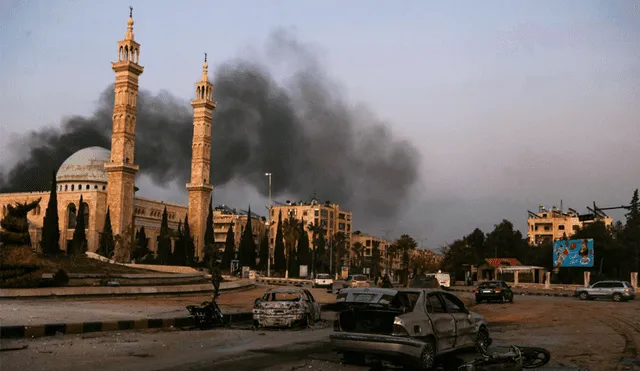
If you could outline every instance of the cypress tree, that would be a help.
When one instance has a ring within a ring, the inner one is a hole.
[[[267,234],[266,232],[261,242],[259,250],[259,265],[260,269],[265,270],[268,268],[269,250],[268,232]]]
[[[106,213],[104,226],[103,231],[100,235],[99,240],[99,247],[97,253],[101,255],[111,259],[114,253],[114,238],[110,218],[110,209],[108,208]]]
[[[171,265],[184,265],[186,261],[186,243],[187,237],[182,227],[182,221],[180,221],[178,227],[177,233],[178,237],[175,241],[172,255]],[[188,222],[187,218],[185,221]]]
[[[167,264],[171,253],[171,244],[169,232],[168,221],[167,209],[165,207],[163,212],[160,231],[159,235],[158,248],[157,255],[158,253],[158,260],[160,264]]]
[[[80,196],[78,211],[76,218],[76,223],[71,244],[71,255],[78,255],[82,254],[86,251],[87,247],[86,233],[85,229],[84,210],[84,206],[83,195]]]
[[[247,221],[246,225],[242,234],[240,243],[239,252],[239,262],[240,266],[248,266],[255,269],[256,261],[256,245],[253,236],[251,210],[249,205]]]
[[[139,262],[143,258],[150,253],[148,246],[148,241],[146,236],[146,232],[143,225],[136,234],[136,246],[134,250],[131,258]]]
[[[41,249],[44,256],[51,256],[59,254],[61,252],[59,244],[60,236],[59,221],[57,205],[57,182],[54,170],[52,178],[50,196],[44,218],[41,241]]]
[[[302,265],[306,265],[309,273],[311,269],[310,263],[311,265],[311,258],[308,234],[304,229],[304,220],[301,225],[302,230],[301,231],[300,237],[298,241],[297,252],[297,271],[299,274],[299,267]]]
[[[279,213],[277,228],[274,250],[274,269],[282,274],[286,271],[284,270],[287,269],[286,264],[285,249],[283,237],[282,222],[282,210]]]
[[[215,240],[214,228],[213,221],[213,208],[212,204],[213,200],[213,196],[210,199],[208,214],[207,218],[203,244],[204,248],[204,253],[206,261],[211,265],[212,261],[216,259],[217,255],[214,250]],[[193,252],[189,258],[188,256],[188,261],[190,264],[193,260]]]
[[[183,232],[184,240],[184,257],[183,264],[188,266],[188,265],[192,264],[195,251],[195,247],[193,238],[190,231],[190,227],[188,217],[188,213],[185,217]]]
[[[228,230],[225,243],[225,249],[223,254],[222,263],[222,269],[226,269],[231,266],[231,262],[234,258],[235,252],[235,247],[234,234],[233,225],[231,225]]]

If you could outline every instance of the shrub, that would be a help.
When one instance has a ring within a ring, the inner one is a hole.
[[[59,269],[53,276],[54,284],[57,286],[65,286],[69,283],[69,278],[65,270],[63,269]]]

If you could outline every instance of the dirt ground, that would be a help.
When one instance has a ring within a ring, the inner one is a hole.
[[[482,304],[474,306],[472,310],[484,315],[490,323],[494,339],[498,342],[544,347],[551,351],[553,362],[563,366],[581,366],[591,371],[631,370],[640,370],[640,358],[638,358],[638,346],[640,346],[640,301],[617,303],[609,301],[582,301],[571,298],[560,298],[529,296],[515,297],[515,304]]]

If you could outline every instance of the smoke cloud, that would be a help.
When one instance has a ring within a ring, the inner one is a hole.
[[[235,180],[252,185],[262,194],[266,192],[264,172],[274,173],[273,196],[291,195],[305,200],[315,193],[323,200],[331,200],[359,214],[379,219],[392,217],[404,204],[418,179],[419,153],[413,144],[392,134],[389,126],[364,109],[351,107],[340,95],[310,50],[284,31],[272,33],[267,44],[267,57],[234,59],[220,65],[215,72],[214,95],[217,102],[212,130],[212,183],[218,187]],[[154,94],[141,89],[138,100],[136,134],[136,161],[145,175],[158,185],[185,184],[190,178],[192,123],[192,110],[188,102],[177,98],[164,91]],[[2,192],[48,190],[51,173],[69,156],[79,149],[91,146],[110,148],[111,120],[113,105],[113,86],[108,86],[101,95],[97,109],[91,117],[72,117],[64,121],[59,128],[48,128],[29,133],[15,142],[16,150],[28,150],[24,157],[0,179]],[[277,81],[265,60],[274,59],[293,73],[283,82]]]

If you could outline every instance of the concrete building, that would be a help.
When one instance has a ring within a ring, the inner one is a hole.
[[[233,226],[234,240],[236,248],[239,246],[240,240],[249,218],[248,211],[232,209],[224,205],[221,205],[214,208],[214,227],[215,243],[221,253],[224,250],[228,231],[231,226]],[[266,218],[252,212],[251,214],[252,222],[252,232],[257,248],[259,246],[267,230],[266,223]]]
[[[135,41],[133,29],[134,22],[131,11],[124,39],[118,42],[118,60],[111,65],[115,73],[113,122],[111,150],[99,147],[84,148],[74,153],[61,164],[56,174],[60,239],[60,247],[66,250],[72,238],[81,194],[85,205],[85,219],[88,251],[98,250],[99,233],[103,230],[107,208],[109,211],[114,235],[121,234],[133,225],[136,231],[143,226],[149,239],[149,248],[156,252],[162,214],[167,208],[169,228],[175,229],[188,212],[196,250],[196,257],[204,257],[204,234],[210,196],[213,188],[210,184],[210,160],[212,112],[215,107],[213,100],[213,87],[209,81],[206,54],[201,79],[196,84],[196,98],[191,102],[194,112],[193,151],[191,165],[191,182],[186,186],[190,196],[188,206],[143,198],[135,195],[135,176],[139,169],[134,156],[138,79],[144,69],[140,64],[140,44]],[[49,191],[0,194],[0,208],[5,216],[8,204],[19,202],[30,202],[41,198],[39,206],[28,215],[32,243],[38,248],[45,212],[49,198]]]
[[[569,208],[566,212],[555,207],[548,209],[540,205],[537,213],[529,212],[527,233],[529,243],[536,245],[546,241],[555,241],[566,237],[570,238],[578,230],[585,225],[598,221],[603,221],[606,226],[610,226],[613,222],[612,218],[601,213],[595,214],[587,214],[581,215],[573,209]]]
[[[307,226],[311,223],[325,229],[326,233],[325,235],[328,247],[331,236],[335,236],[339,232],[344,233],[346,246],[351,246],[352,226],[352,213],[347,211],[342,210],[338,204],[334,204],[328,201],[323,204],[319,203],[315,198],[308,202],[294,202],[288,201],[283,204],[274,204],[271,209],[271,215],[270,219],[272,223],[269,227],[269,238],[271,250],[275,245],[275,238],[277,230],[278,218],[281,211],[283,221],[291,215],[298,220],[304,220],[305,225],[305,229],[309,235],[310,247],[313,248],[313,231]]]

